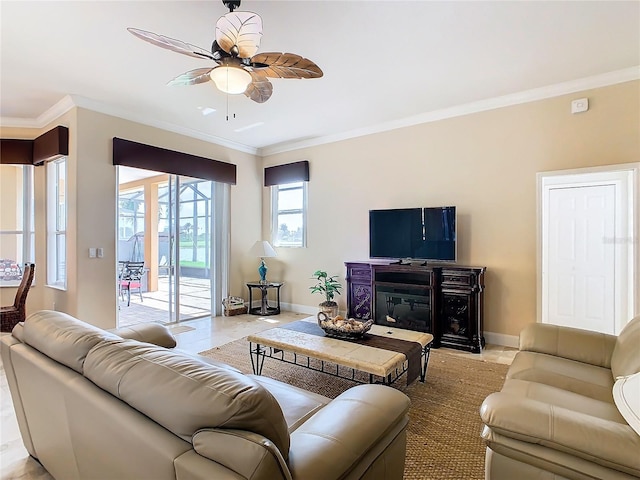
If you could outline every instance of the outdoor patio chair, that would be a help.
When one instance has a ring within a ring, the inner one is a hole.
[[[15,325],[25,320],[26,314],[25,306],[28,293],[32,284],[35,270],[35,264],[31,263],[26,263],[22,273],[22,279],[17,291],[13,305],[0,307],[0,332],[11,332]]]
[[[141,303],[143,301],[142,290],[142,276],[144,273],[144,262],[124,262],[121,269],[119,283],[119,292],[123,301],[124,299],[124,292],[127,291],[127,306],[130,306],[131,294],[131,289],[137,289],[140,296]]]

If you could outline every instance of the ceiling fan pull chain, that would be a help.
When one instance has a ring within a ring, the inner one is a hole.
[[[226,97],[226,120],[228,123],[229,119],[229,95],[227,92]],[[234,112],[232,115],[234,120],[236,118],[236,114]]]

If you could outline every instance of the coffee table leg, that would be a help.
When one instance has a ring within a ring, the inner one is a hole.
[[[263,367],[266,354],[264,348],[259,344],[255,344],[255,349],[252,342],[250,342],[249,345],[250,354],[252,366],[252,370],[255,375],[261,375]]]
[[[420,381],[424,384],[426,376],[428,366],[428,362],[430,354],[431,342],[423,347],[423,351],[421,357],[422,364],[421,368],[421,372]]]

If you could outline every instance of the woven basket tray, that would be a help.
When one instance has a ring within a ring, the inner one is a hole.
[[[346,320],[351,324],[351,328],[342,328],[334,324],[335,319],[331,318],[323,312],[319,312],[317,316],[319,326],[324,330],[326,335],[332,337],[342,339],[347,339],[360,338],[368,331],[369,331],[373,323],[372,320],[362,322],[362,321],[351,319]]]
[[[248,310],[248,306],[230,307],[226,307],[225,305],[224,310],[224,315],[227,316],[231,316],[243,314],[246,314]]]

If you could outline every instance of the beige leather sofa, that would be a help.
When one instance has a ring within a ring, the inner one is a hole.
[[[485,426],[482,435],[486,443],[485,479],[539,479],[628,479],[640,477],[640,428],[637,420],[640,413],[640,391],[631,392],[631,404],[623,405],[611,394],[614,387],[632,377],[636,381],[640,371],[640,316],[628,323],[618,337],[582,330],[543,324],[532,324],[521,333],[519,350],[509,370],[502,391],[487,396],[480,411]]]
[[[172,336],[160,325],[115,332],[139,340],[125,339],[58,312],[46,311],[34,313],[1,340],[1,353],[22,437],[27,450],[58,480],[87,479],[204,479],[269,479],[402,479],[404,468],[409,399],[400,391],[381,385],[357,385],[332,400],[265,377],[245,375],[227,365],[167,349],[175,344]],[[144,343],[149,340],[165,346]]]

